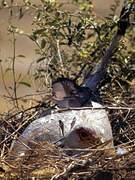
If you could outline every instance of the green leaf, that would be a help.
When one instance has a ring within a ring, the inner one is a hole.
[[[13,4],[14,0],[11,0],[11,4]]]
[[[42,39],[41,44],[41,49],[43,49],[45,47],[46,43],[45,39]]]
[[[25,56],[23,55],[18,55],[17,57],[21,58],[25,58]]]
[[[8,61],[12,61],[14,59],[12,57],[8,57],[4,60],[7,62]]]
[[[23,16],[22,6],[21,8],[20,6],[19,11],[19,18],[20,20]]]
[[[35,35],[29,35],[31,36],[27,36],[33,41],[36,41],[37,40],[37,36]]]
[[[37,34],[41,34],[46,30],[44,29],[40,29],[38,30],[37,30],[33,33],[36,35]]]
[[[56,32],[57,36],[63,36],[61,37],[65,38],[65,36],[62,32],[58,31]]]
[[[69,16],[68,22],[68,26],[71,26],[71,16]]]
[[[13,16],[13,12],[12,9],[9,9],[9,13],[11,17]]]
[[[8,67],[5,71],[5,72],[12,71],[12,68]]]
[[[29,3],[30,5],[30,0],[24,0],[25,3]]]
[[[8,88],[12,90],[13,90],[13,89],[10,85]]]
[[[40,12],[38,12],[37,17],[38,20],[40,17]]]
[[[1,5],[2,7],[6,7],[7,6],[7,2],[4,0],[2,0]]]
[[[20,83],[18,84],[24,85],[28,87],[32,87],[31,86],[29,83],[22,81],[21,81],[17,83]]]
[[[38,63],[44,60],[45,58],[46,57],[43,57],[39,58],[36,62]]]

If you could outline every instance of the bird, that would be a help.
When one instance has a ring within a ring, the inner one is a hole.
[[[78,153],[77,149],[83,149],[95,146],[96,145],[111,140],[108,144],[109,148],[114,148],[112,139],[113,139],[111,126],[108,117],[106,110],[103,107],[100,100],[96,94],[88,87],[79,86],[77,83],[70,79],[64,78],[59,78],[52,84],[53,94],[56,103],[55,106],[44,112],[41,117],[33,121],[24,131],[20,136],[18,140],[15,141],[12,150],[18,154],[24,154],[26,150],[30,147],[33,142],[43,142],[48,141],[62,148],[65,153],[69,155],[74,155]],[[70,148],[72,150],[67,150]]]
[[[52,85],[54,100],[56,101],[56,105],[52,107],[48,110],[44,112],[42,116],[35,120],[27,126],[23,133],[18,137],[16,141],[14,140],[12,148],[17,153],[25,153],[26,149],[30,147],[33,142],[45,141],[49,141],[61,147],[65,153],[69,153],[69,155],[77,155],[77,148],[86,149],[84,148],[91,147],[100,143],[110,142],[106,145],[110,148],[114,148],[112,130],[108,115],[99,97],[98,90],[102,80],[105,78],[107,64],[109,60],[114,53],[119,42],[123,36],[124,36],[129,25],[129,18],[130,12],[133,7],[134,3],[124,3],[120,16],[119,20],[117,24],[118,28],[108,48],[98,64],[96,66],[93,71],[90,70],[80,86],[74,80],[65,78],[58,78]],[[70,154],[68,149],[71,148]]]

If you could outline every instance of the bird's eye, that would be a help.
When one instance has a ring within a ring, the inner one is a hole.
[[[84,138],[89,136],[88,135],[86,132],[82,132],[81,131],[80,136]]]
[[[92,144],[95,144],[98,140],[99,142],[99,138],[95,138],[88,130],[83,128],[80,128],[76,130],[77,134],[79,135],[80,139],[82,142],[83,143],[87,142],[86,143],[88,142]]]
[[[86,137],[86,140],[89,136],[89,132],[83,128],[80,128],[76,130],[77,132],[77,133],[81,139],[85,139]]]

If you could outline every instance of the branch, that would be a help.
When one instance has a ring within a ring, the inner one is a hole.
[[[19,110],[19,107],[17,97],[17,84],[15,74],[15,64],[16,56],[15,58],[16,53],[16,49],[14,48],[16,47],[15,44],[16,43],[15,34],[16,33],[12,32],[13,36],[13,58],[12,67],[13,71],[12,69],[13,77],[14,89],[13,87],[14,93],[15,105]]]
[[[125,34],[128,27],[130,25],[129,20],[129,16],[131,12],[132,8],[135,3],[134,1],[129,3],[129,1],[125,0],[123,7],[120,14],[120,18],[118,22],[118,28],[117,32],[112,40],[112,42],[110,46],[106,52],[106,53],[102,58],[101,62],[98,64],[97,65],[95,69],[91,74],[89,71],[90,76],[89,74],[84,80],[82,84],[83,87],[87,87],[94,91],[94,92],[96,91],[98,86],[100,82],[104,77],[106,72],[106,66],[111,56],[113,55],[114,51],[117,47],[121,39]]]
[[[123,107],[119,106],[117,107],[107,106],[103,106],[101,107],[71,107],[59,109],[57,109],[53,112],[58,113],[60,113],[66,111],[73,110],[77,110],[75,111],[79,110],[77,111],[84,110],[91,110],[89,109],[94,110],[103,110],[101,109],[110,110],[127,110],[132,111],[130,110],[135,110],[135,107]]]

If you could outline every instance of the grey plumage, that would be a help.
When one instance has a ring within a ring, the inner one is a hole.
[[[59,112],[56,113],[52,110],[51,114],[44,117],[38,119],[34,121],[27,127],[23,133],[19,138],[19,142],[16,142],[12,150],[13,150],[17,153],[21,153],[26,151],[27,147],[22,144],[21,142],[25,143],[28,147],[32,142],[33,141],[37,142],[40,141],[50,141],[58,145],[64,149],[71,148],[73,148],[72,154],[74,154],[76,148],[82,148],[90,147],[97,144],[102,142],[102,143],[111,139],[113,139],[112,134],[112,132],[109,120],[105,110],[103,109],[87,109],[83,110],[74,110]],[[93,107],[99,108],[103,107],[100,104],[93,102],[92,102]],[[110,142],[112,143],[108,143],[109,147],[113,147],[113,142]],[[63,128],[61,128],[60,122],[60,120],[63,125]],[[81,132],[83,133],[81,136]],[[86,133],[88,134],[84,134],[84,132]],[[83,136],[85,137],[80,137]]]

